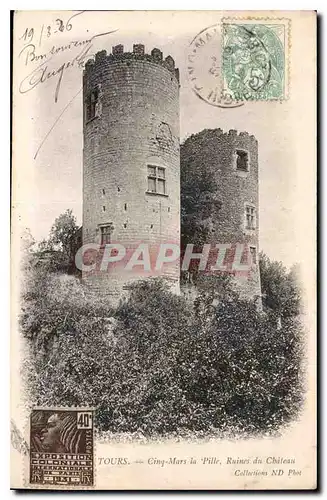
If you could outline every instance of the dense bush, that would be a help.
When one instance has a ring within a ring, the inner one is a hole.
[[[193,243],[196,247],[200,247],[205,243],[209,243],[212,236],[212,229],[219,216],[222,204],[221,200],[217,194],[217,182],[209,171],[208,166],[205,162],[201,165],[198,160],[199,152],[217,131],[213,130],[204,130],[195,136],[190,136],[181,146],[180,152],[181,168],[181,241],[183,249],[189,243]]]
[[[197,433],[201,435],[273,433],[296,417],[301,406],[303,392],[301,371],[302,349],[302,331],[295,318],[287,319],[279,331],[269,316],[258,312],[255,306],[232,295],[212,301],[208,290],[197,298],[196,309],[182,297],[172,294],[157,280],[140,283],[132,287],[129,298],[114,311],[109,304],[90,301],[77,278],[43,274],[38,271],[38,276],[33,278],[24,292],[24,310],[21,317],[22,331],[30,346],[30,355],[27,359],[25,369],[29,374],[29,384],[33,405],[88,405],[97,407],[97,423],[99,429],[118,433],[138,431],[147,436]]]
[[[277,313],[279,317],[283,319],[298,315],[303,311],[302,303],[300,279],[300,268],[298,264],[294,264],[289,271],[281,262],[271,260],[261,251],[259,260],[261,284],[261,288],[263,296],[263,303],[264,307]]]

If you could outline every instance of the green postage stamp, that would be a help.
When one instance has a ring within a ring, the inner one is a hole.
[[[223,85],[224,93],[230,96],[233,101],[257,100],[264,101],[288,99],[289,85],[289,72],[290,20],[281,18],[261,19],[263,18],[223,18],[222,35],[222,53]]]

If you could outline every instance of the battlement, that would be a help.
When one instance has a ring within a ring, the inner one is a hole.
[[[95,58],[87,61],[85,65],[85,73],[87,74],[93,71],[97,65],[101,64],[120,62],[133,60],[138,61],[142,60],[154,63],[165,67],[174,76],[179,84],[179,69],[175,67],[175,61],[169,54],[164,60],[162,51],[157,48],[153,48],[150,54],[145,54],[145,46],[142,44],[133,44],[133,52],[124,52],[124,47],[121,43],[119,45],[113,46],[111,54],[107,54],[107,50],[102,50],[95,54]]]
[[[190,141],[214,138],[238,138],[236,137],[243,138],[248,138],[250,141],[257,142],[257,140],[254,135],[252,135],[245,131],[238,131],[234,129],[230,129],[228,132],[224,132],[220,127],[216,129],[205,129],[198,133],[190,135],[184,142],[184,144]]]

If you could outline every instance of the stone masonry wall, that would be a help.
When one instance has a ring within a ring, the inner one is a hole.
[[[220,129],[205,130],[188,138],[181,147],[181,167],[186,173],[189,180],[192,176],[197,177],[209,173],[215,181],[217,191],[215,196],[220,203],[220,208],[211,218],[211,230],[207,243],[232,243],[232,249],[225,257],[233,260],[236,244],[241,243],[246,244],[246,248],[251,246],[256,248],[256,262],[252,266],[250,274],[246,276],[235,276],[235,283],[243,295],[249,297],[260,296],[259,249],[259,203],[258,180],[258,143],[254,136],[250,135],[246,132],[238,133],[235,129],[225,133]],[[244,172],[236,169],[236,150],[246,151],[249,156],[249,172]],[[256,223],[255,230],[246,229],[245,209],[246,203],[255,207]]]
[[[96,116],[87,122],[84,112],[84,143],[83,206],[83,243],[100,243],[100,224],[112,224],[111,242],[121,243],[133,250],[141,241],[155,245],[162,242],[180,243],[180,171],[179,148],[179,74],[170,55],[164,61],[160,49],[153,49],[151,55],[144,54],[144,45],[134,45],[132,53],[124,53],[123,46],[113,47],[113,53],[108,56],[104,50],[95,55],[95,61],[89,61],[86,65],[83,78],[84,110],[90,92],[97,88],[98,96]],[[124,285],[132,279],[144,277],[142,270],[132,277],[130,273],[115,274],[105,273],[84,273],[83,277],[96,292],[119,296]],[[147,193],[147,165],[165,167],[167,195]],[[163,271],[178,287],[179,279],[179,263]]]

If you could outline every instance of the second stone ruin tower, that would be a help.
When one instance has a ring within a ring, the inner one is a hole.
[[[94,60],[86,62],[83,78],[84,133],[83,168],[83,244],[96,243],[103,248],[106,243],[118,243],[124,245],[129,253],[143,243],[149,244],[152,254],[159,243],[180,243],[180,167],[179,144],[179,72],[175,67],[174,60],[169,56],[164,59],[161,51],[155,48],[147,55],[142,44],[135,44],[132,52],[125,52],[122,45],[114,46],[110,55],[103,51],[97,53]],[[135,267],[133,272],[120,271],[119,265],[116,271],[83,273],[83,277],[94,291],[118,298],[127,284],[136,279],[143,279],[147,275],[142,268]],[[179,260],[162,271],[174,288],[179,288]]]
[[[261,303],[261,292],[259,262],[259,191],[258,158],[258,143],[255,137],[245,132],[238,133],[235,129],[225,133],[220,129],[213,129],[200,132],[189,137],[181,147],[181,182],[182,192],[187,194],[189,187],[202,186],[198,194],[199,200],[199,216],[206,225],[207,230],[206,243],[231,245],[226,251],[223,265],[233,277],[234,284],[242,296],[251,299],[257,299],[259,307]],[[241,265],[250,263],[250,269],[246,271],[233,271],[233,264],[238,261],[236,253],[237,249],[243,250],[239,260]]]

